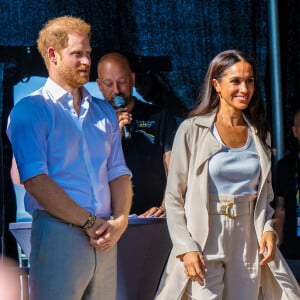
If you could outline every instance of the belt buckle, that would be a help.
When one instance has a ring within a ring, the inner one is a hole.
[[[237,216],[236,215],[232,215],[229,211],[230,207],[231,207],[236,204],[234,201],[230,201],[227,203],[222,205],[221,208],[221,209],[225,216],[226,216],[231,219],[236,219]]]

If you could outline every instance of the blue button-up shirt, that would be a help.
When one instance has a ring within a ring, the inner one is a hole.
[[[83,86],[82,90],[83,100],[82,98],[80,115],[78,116],[73,106],[73,96],[48,78],[44,86],[35,92],[19,101],[15,106],[10,114],[7,129],[7,134],[11,142],[18,167],[21,182],[40,174],[46,174],[50,177],[78,204],[99,217],[108,217],[111,213],[111,206],[109,182],[118,177],[125,174],[131,174],[124,161],[117,119],[114,111],[110,104],[105,101],[92,97]],[[25,208],[30,214],[36,209],[43,209],[39,204],[30,194],[26,193],[25,198]]]

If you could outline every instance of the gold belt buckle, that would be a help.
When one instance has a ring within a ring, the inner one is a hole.
[[[236,215],[232,215],[229,211],[230,207],[231,207],[236,204],[235,202],[231,201],[227,203],[222,205],[221,208],[221,209],[225,216],[226,216],[231,219],[235,219],[237,217]]]

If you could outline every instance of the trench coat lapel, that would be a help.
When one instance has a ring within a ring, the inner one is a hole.
[[[270,155],[264,147],[262,143],[257,134],[257,130],[251,126],[250,125],[251,132],[252,130],[254,142],[257,150],[258,155],[260,159],[261,171],[261,176],[260,185],[258,189],[258,199],[260,195],[262,190],[263,185],[267,179],[267,177],[269,173],[271,168],[271,164]]]
[[[219,143],[213,135],[211,131],[215,118],[216,114],[216,110],[209,115],[205,115],[195,119],[195,124],[202,127],[207,127],[206,137],[205,135],[203,138],[205,141],[205,146],[200,140],[201,145],[198,145],[198,150],[196,162],[198,168],[199,168],[212,156],[222,148],[221,144]]]
[[[197,181],[203,183],[199,187],[198,193],[203,200],[202,204],[204,204],[207,212],[208,208],[208,200],[209,202],[208,193],[208,160],[216,153],[221,150],[222,146],[213,135],[211,131],[216,115],[216,111],[208,115],[205,115],[195,119],[195,125],[201,127],[207,128],[204,130],[200,140],[197,139],[198,143],[196,151],[197,153],[195,163],[195,174],[197,178],[202,178]],[[203,236],[197,236],[204,233],[196,229],[195,230],[194,234],[196,238],[204,243]],[[203,220],[209,216],[205,214],[202,216]],[[198,211],[203,211],[200,206]],[[203,173],[207,174],[205,176],[201,175]],[[191,212],[192,215],[195,212]]]

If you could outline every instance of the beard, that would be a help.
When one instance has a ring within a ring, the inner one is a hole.
[[[89,77],[90,69],[89,67],[82,68],[84,67],[79,68],[71,67],[73,68],[63,65],[65,66],[61,66],[60,73],[67,85],[74,88],[78,88],[82,86],[89,81]],[[82,71],[83,70],[87,72],[85,73],[80,71]]]

